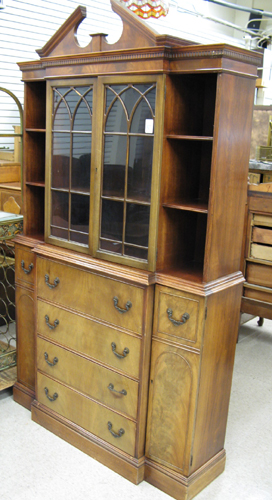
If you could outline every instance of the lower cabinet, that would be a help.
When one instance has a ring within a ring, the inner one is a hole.
[[[238,273],[208,285],[189,285],[175,281],[171,287],[169,277],[157,276],[157,285],[154,274],[92,259],[46,245],[36,245],[32,253],[26,245],[17,244],[17,295],[16,299],[18,320],[18,382],[15,388],[15,400],[24,404],[23,394],[28,394],[28,403],[34,420],[136,484],[144,479],[179,500],[190,500],[225,469],[224,443],[236,342],[240,312],[240,299],[244,278]],[[31,274],[34,263],[36,275]]]

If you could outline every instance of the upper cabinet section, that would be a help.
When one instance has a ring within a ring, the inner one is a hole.
[[[172,37],[159,35],[119,2],[112,0],[112,8],[123,20],[123,29],[120,39],[111,46],[103,34],[93,35],[87,47],[79,47],[75,33],[87,10],[80,6],[39,52],[40,60],[20,64],[26,89],[24,184],[25,235],[44,237],[47,242],[117,263],[156,272],[158,281],[168,275],[200,283],[207,283],[240,271],[240,256],[242,241],[243,212],[246,199],[248,160],[255,81],[261,61],[260,54],[223,44],[200,45]]]

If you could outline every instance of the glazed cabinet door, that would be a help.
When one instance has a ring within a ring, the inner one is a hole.
[[[198,380],[199,354],[182,348],[175,347],[161,341],[153,340],[152,350],[148,419],[146,453],[149,459],[174,470],[186,474],[189,468],[191,451]]]
[[[72,80],[49,82],[47,86],[47,119],[46,168],[46,240],[51,243],[68,248],[77,249],[85,253],[89,253],[90,194],[91,158],[93,135],[93,106],[95,82],[91,79],[81,79],[76,81]]]
[[[98,147],[101,151],[100,161],[101,171],[97,173],[95,183],[96,189],[95,206],[101,208],[94,213],[95,236],[94,245],[95,256],[105,259],[145,269],[154,270],[157,237],[159,182],[162,142],[163,104],[163,87],[164,77],[152,76],[135,77],[102,77],[98,79],[99,127],[101,134]]]

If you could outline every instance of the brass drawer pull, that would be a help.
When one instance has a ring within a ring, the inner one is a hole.
[[[32,262],[29,266],[27,270],[25,267],[25,264],[23,259],[21,262],[21,267],[23,270],[25,274],[30,274],[33,268],[34,268],[34,264]]]
[[[123,314],[124,313],[128,312],[131,307],[132,307],[132,303],[129,301],[128,300],[125,306],[125,309],[120,308],[118,305],[118,297],[115,297],[113,298],[114,306],[119,312]]]
[[[46,352],[44,353],[44,357],[45,359],[47,364],[52,367],[56,365],[58,361],[58,358],[56,357],[54,357],[53,362],[50,362],[48,359],[48,353]]]
[[[45,320],[46,324],[49,328],[51,330],[55,329],[59,324],[59,320],[57,318],[54,322],[54,324],[50,324],[49,321],[49,316],[47,315],[45,315]]]
[[[48,397],[49,401],[53,402],[54,401],[58,398],[58,394],[56,393],[54,393],[52,397],[49,394],[48,388],[46,387],[45,386],[44,391],[45,392],[47,399]]]
[[[111,382],[108,387],[108,389],[112,392],[114,392],[121,395],[125,395],[123,396],[127,395],[127,391],[124,389],[120,390],[122,391],[116,391],[118,390],[114,389],[114,386]]]
[[[124,429],[120,428],[118,432],[117,433],[112,430],[112,423],[110,422],[108,422],[108,429],[112,435],[112,436],[116,438],[120,438],[125,433]]]
[[[47,274],[45,274],[45,282],[50,289],[56,288],[56,287],[60,282],[59,278],[55,278],[54,281],[54,282],[52,285],[49,281],[49,275]]]
[[[167,312],[168,318],[174,325],[175,326],[179,326],[184,324],[188,319],[189,321],[190,315],[188,313],[184,313],[182,316],[182,317],[181,321],[173,319],[172,316],[173,312],[172,309],[168,308],[166,312]]]
[[[116,351],[116,345],[113,341],[111,344],[112,350],[116,357],[119,357],[117,358],[122,359],[126,357],[129,352],[129,350],[126,346],[124,349],[122,354],[120,354],[117,352]]]

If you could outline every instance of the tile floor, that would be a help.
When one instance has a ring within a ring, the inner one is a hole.
[[[1,431],[0,446],[0,500],[116,500],[165,500],[171,498],[144,481],[137,487],[33,422],[28,411],[13,401],[12,392],[8,390],[0,392],[0,427]],[[226,471],[197,496],[196,500],[272,500],[272,369],[271,365],[272,341],[272,321],[265,320],[263,327],[257,327],[256,318],[240,327],[239,342],[237,346],[225,448],[227,453]]]

